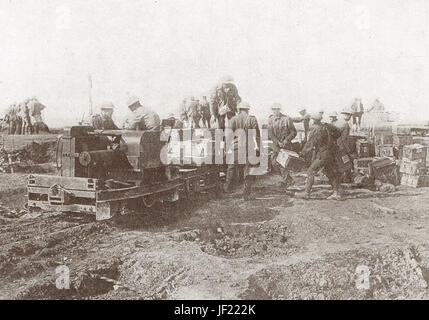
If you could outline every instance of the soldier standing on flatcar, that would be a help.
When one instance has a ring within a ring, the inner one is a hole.
[[[249,156],[249,149],[253,147],[256,151],[256,155],[259,151],[260,141],[260,134],[257,119],[253,116],[249,115],[249,111],[250,107],[249,103],[243,101],[238,105],[239,113],[230,120],[228,127],[227,134],[237,134],[237,130],[244,130],[245,139],[239,139],[236,135],[232,141],[232,150],[234,153],[234,164],[228,164],[226,179],[224,186],[224,192],[229,192],[235,173],[242,170],[244,171],[244,187],[243,196],[244,200],[250,200],[251,189],[255,178],[250,172],[251,165],[248,158]],[[238,161],[239,157],[237,153],[241,150],[246,152],[246,164],[239,164]],[[229,140],[227,136],[227,142]]]
[[[204,127],[209,128],[211,127],[210,122],[211,115],[210,112],[210,105],[208,101],[206,96],[204,96],[202,97],[202,101],[200,104],[200,111],[201,115],[202,123]]]
[[[335,112],[333,112],[329,114],[330,124],[335,125],[336,125],[338,120],[338,116],[337,112],[333,111]]]
[[[96,114],[92,116],[92,125],[94,129],[103,130],[117,130],[119,129],[114,122],[112,118],[112,117],[114,110],[114,105],[110,102],[106,102],[100,105],[100,114]]]
[[[124,125],[124,129],[141,131],[146,130],[151,130],[151,131],[160,129],[160,118],[158,114],[150,108],[141,104],[139,98],[133,97],[128,100],[127,107],[131,110],[132,114],[125,121]]]
[[[301,122],[303,123],[304,131],[304,143],[307,141],[308,135],[310,128],[310,116],[307,112],[305,108],[301,108],[299,111],[300,116],[293,118],[293,122],[297,122],[295,123]]]
[[[219,120],[220,116],[219,114],[219,110],[221,107],[221,101],[225,100],[224,99],[223,96],[224,94],[221,87],[217,86],[215,86],[212,90],[211,92],[209,105],[210,107],[210,115],[211,113],[210,123],[211,127],[215,128],[221,128],[221,125]]]
[[[185,99],[180,106],[180,119],[183,123],[185,128],[199,128],[199,122],[201,118],[198,101],[192,96],[187,100]]]
[[[211,96],[210,108],[211,114],[220,129],[224,129],[226,125],[226,119],[231,120],[233,116],[235,116],[237,112],[237,105],[241,102],[241,98],[238,93],[238,89],[234,83],[234,79],[230,76],[225,76],[220,80],[218,85],[213,89]]]
[[[340,187],[340,174],[337,167],[335,151],[337,151],[336,140],[341,135],[338,129],[330,124],[322,123],[322,114],[319,112],[311,115],[311,119],[313,120],[313,125],[309,134],[307,142],[301,152],[301,156],[305,158],[311,157],[311,164],[307,171],[307,179],[306,181],[304,199],[309,199],[312,187],[314,183],[314,177],[316,173],[323,169],[333,189],[333,194],[326,199],[341,200]]]
[[[274,113],[269,117],[268,128],[268,133],[269,139],[273,141],[273,155],[272,162],[276,163],[275,159],[276,159],[281,149],[292,150],[292,140],[296,137],[297,133],[296,129],[291,118],[281,112],[282,106],[278,103],[274,103],[271,108]],[[288,169],[282,167],[281,165],[275,164],[280,170],[282,178],[282,186],[287,188],[293,185],[294,181],[290,174]]]

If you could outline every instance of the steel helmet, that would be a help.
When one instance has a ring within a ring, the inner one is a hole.
[[[249,110],[251,108],[249,103],[244,101],[241,101],[238,106],[238,109],[245,109]]]
[[[129,107],[137,103],[138,102],[140,102],[140,99],[138,97],[134,96],[130,97],[127,101],[127,106]]]
[[[282,109],[282,105],[279,103],[273,103],[271,107],[272,110],[280,110]]]

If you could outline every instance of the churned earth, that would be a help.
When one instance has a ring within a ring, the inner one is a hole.
[[[191,201],[183,201],[173,206],[159,206],[147,212],[117,217],[109,221],[95,222],[91,216],[50,212],[27,213],[24,208],[26,200],[26,174],[0,174],[0,298],[7,299],[429,299],[429,188],[416,189],[403,187],[392,193],[371,192],[367,190],[345,188],[345,200],[323,200],[329,194],[329,187],[318,180],[312,200],[305,200],[285,194],[278,186],[278,176],[266,176],[258,179],[255,188],[256,200],[245,202],[240,197],[240,190],[216,197],[210,194],[203,194]],[[296,177],[299,186],[295,190],[299,195],[304,177]],[[64,289],[67,272],[69,273],[69,289]]]

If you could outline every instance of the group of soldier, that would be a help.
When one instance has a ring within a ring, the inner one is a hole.
[[[211,90],[209,99],[208,101],[207,96],[203,96],[201,101],[192,97],[183,100],[179,108],[180,116],[180,120],[184,128],[200,128],[200,127],[224,129],[228,121],[238,112],[237,107],[241,100],[236,86],[234,83],[234,79],[230,76],[224,76]]]
[[[323,111],[308,113],[303,107],[299,111],[299,116],[291,117],[284,113],[281,103],[274,103],[271,107],[272,112],[267,125],[269,139],[273,142],[271,164],[279,170],[281,177],[281,185],[287,190],[295,183],[288,169],[283,167],[276,162],[276,158],[282,149],[296,152],[308,162],[307,177],[303,198],[309,199],[316,174],[324,172],[334,192],[327,199],[341,199],[341,183],[351,172],[344,171],[339,162],[346,157],[351,162],[356,156],[350,148],[348,140],[351,130],[359,130],[363,111],[362,99],[356,98],[350,107],[338,113],[328,114],[330,122],[322,122],[324,115]],[[170,115],[168,120],[174,120],[173,128],[213,128],[226,129],[233,134],[237,130],[243,130],[247,133],[253,129],[257,133],[252,148],[259,153],[260,141],[259,125],[256,118],[248,113],[252,105],[242,100],[231,76],[226,76],[213,88],[209,101],[205,95],[201,101],[192,97],[183,101],[180,107],[180,118]],[[137,130],[158,130],[161,124],[159,115],[149,107],[141,103],[140,99],[133,97],[126,103],[132,113],[123,124],[122,129]],[[235,179],[244,180],[244,199],[251,199],[251,188],[255,177],[251,173],[252,166],[248,161],[244,164],[233,163],[228,165],[224,187],[224,192],[229,192]],[[114,107],[112,103],[105,103],[100,106],[100,113],[92,115],[92,124],[95,129],[112,130],[118,129],[112,119]],[[301,143],[292,142],[298,134],[294,123],[302,123],[304,130],[304,136]],[[243,141],[234,137],[230,148],[236,153]],[[242,146],[248,152],[249,146],[246,141],[246,146]],[[352,128],[348,123],[353,119]]]
[[[25,100],[20,103],[15,103],[11,104],[2,120],[2,130],[7,131],[8,134],[13,135],[19,135],[38,134],[42,131],[45,132],[49,132],[48,128],[42,119],[42,112],[45,108],[45,106],[39,102],[37,98],[33,97]]]
[[[122,125],[122,129],[143,131],[144,130],[156,130],[160,128],[161,121],[158,113],[149,107],[141,103],[140,98],[133,96],[128,99],[127,106],[131,112]],[[112,118],[115,106],[110,102],[104,102],[99,107],[99,112],[92,115],[89,121],[92,126],[97,130],[118,130],[119,128],[114,122]]]
[[[340,112],[340,116],[329,114],[330,123],[322,122],[325,111],[320,111],[309,114],[304,109],[300,110],[300,116],[295,118],[290,117],[282,112],[282,106],[277,103],[272,105],[272,114],[269,119],[268,128],[269,139],[273,141],[273,152],[272,163],[274,167],[278,166],[282,179],[281,185],[287,189],[295,184],[288,169],[281,166],[275,160],[282,149],[298,152],[301,158],[306,160],[309,165],[307,171],[307,178],[303,198],[307,200],[310,196],[315,177],[321,171],[326,175],[333,190],[333,194],[327,198],[336,200],[341,199],[341,192],[340,187],[343,177],[351,174],[351,170],[346,169],[340,162],[344,159],[351,162],[356,158],[355,151],[350,148],[349,137],[351,130],[349,122],[354,114],[354,108],[346,108]],[[305,136],[301,144],[292,143],[292,140],[296,137],[297,133],[294,123],[303,121]]]

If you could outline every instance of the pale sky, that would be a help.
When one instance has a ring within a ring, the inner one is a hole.
[[[164,116],[171,112],[177,112],[180,101],[190,95],[200,96],[212,88],[221,76],[228,74],[233,76],[241,96],[253,106],[253,114],[265,118],[273,101],[282,103],[286,113],[294,115],[298,107],[303,106],[310,110],[339,110],[350,104],[355,96],[361,97],[366,108],[377,96],[391,111],[399,111],[418,120],[429,119],[428,101],[429,75],[429,18],[429,1],[425,0],[259,0],[160,0],[156,1],[136,0],[0,0],[0,109],[4,110],[10,103],[31,96],[37,96],[47,107],[44,117],[49,126],[72,125],[88,110],[88,73],[93,77],[93,100],[95,105],[110,99],[116,106],[115,119],[121,119],[128,110],[125,105],[128,95],[136,95]]]

